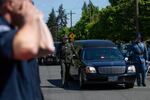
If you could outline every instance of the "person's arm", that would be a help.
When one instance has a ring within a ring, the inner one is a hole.
[[[36,25],[37,23],[33,21],[34,22],[27,23],[24,25],[23,26],[23,27],[19,29],[14,38],[13,44],[13,48],[14,58],[19,60],[23,60],[30,59],[36,56],[38,52],[39,46],[40,35],[39,34],[37,30],[38,27]]]
[[[49,31],[48,30],[48,29],[44,23],[45,22],[41,20],[41,15],[37,9],[30,3],[26,1],[24,1],[24,3],[22,7],[21,11],[18,11],[19,13],[23,18],[22,18],[24,23],[19,25],[22,25],[18,27],[18,33],[17,31],[15,38],[14,36],[13,46],[14,58],[20,60],[27,60],[38,56],[39,55],[43,54],[50,53],[54,52],[54,47],[53,40]]]
[[[54,53],[55,49],[53,39],[51,33],[48,28],[47,26],[42,19],[39,20],[39,24],[40,38],[40,44],[38,56],[42,56],[50,53]]]

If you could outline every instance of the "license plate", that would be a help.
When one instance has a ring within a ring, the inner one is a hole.
[[[116,76],[109,76],[108,79],[109,82],[113,82],[118,80],[118,77]]]

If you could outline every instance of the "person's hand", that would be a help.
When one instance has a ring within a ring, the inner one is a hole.
[[[19,6],[19,7],[14,8],[13,12],[15,16],[12,18],[14,18],[13,22],[14,21],[13,23],[17,26],[20,27],[26,23],[34,23],[32,22],[36,23],[35,22],[43,17],[42,13],[30,2],[25,0],[25,1],[22,2]]]
[[[14,21],[18,23],[15,24],[19,31],[23,29],[23,31],[17,33],[20,33],[18,34],[17,35],[17,39],[22,42],[22,44],[27,46],[28,47],[29,43],[31,48],[39,48],[33,51],[37,51],[41,54],[38,55],[44,55],[49,53],[53,53],[55,50],[55,49],[52,36],[48,28],[43,19],[43,16],[41,12],[32,5],[33,4],[27,1],[24,1],[20,7],[19,9],[15,10],[16,16]],[[21,18],[16,18],[19,17]]]

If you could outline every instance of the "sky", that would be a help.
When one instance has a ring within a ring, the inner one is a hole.
[[[67,16],[68,18],[68,26],[70,26],[70,17],[69,12],[72,10],[73,13],[76,13],[72,15],[72,23],[74,26],[76,22],[80,19],[81,15],[81,11],[84,1],[87,2],[88,5],[89,0],[33,0],[35,4],[35,5],[39,10],[43,12],[44,16],[45,23],[46,21],[47,23],[49,13],[50,13],[53,7],[55,11],[57,11],[60,5],[63,4],[63,8],[67,11],[65,12],[69,15]],[[91,0],[96,7],[97,5],[100,9],[106,7],[108,4],[109,6],[109,4],[108,0]],[[57,15],[57,12],[56,13]]]

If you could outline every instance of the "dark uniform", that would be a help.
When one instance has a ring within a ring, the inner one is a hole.
[[[70,72],[69,74],[70,70],[70,66],[72,63],[72,58],[73,56],[71,48],[71,44],[68,40],[68,37],[65,37],[62,42],[61,47],[61,52],[60,50],[61,54],[60,52],[61,64],[61,71],[62,81],[65,81],[61,83],[63,84],[61,85],[68,85],[68,81],[73,78],[70,77]]]
[[[13,51],[12,46],[13,40],[17,30],[8,23],[4,18],[0,16],[0,100],[43,100],[43,98],[40,87],[39,68],[36,60],[35,59],[27,60],[22,61],[14,60],[13,55]]]
[[[143,86],[146,86],[145,81],[147,69],[146,61],[148,60],[148,54],[146,46],[143,42],[139,42],[137,41],[133,43],[131,47],[132,55],[132,57],[131,58],[134,63],[134,64],[136,68],[137,78],[137,84],[139,87],[142,83]]]

